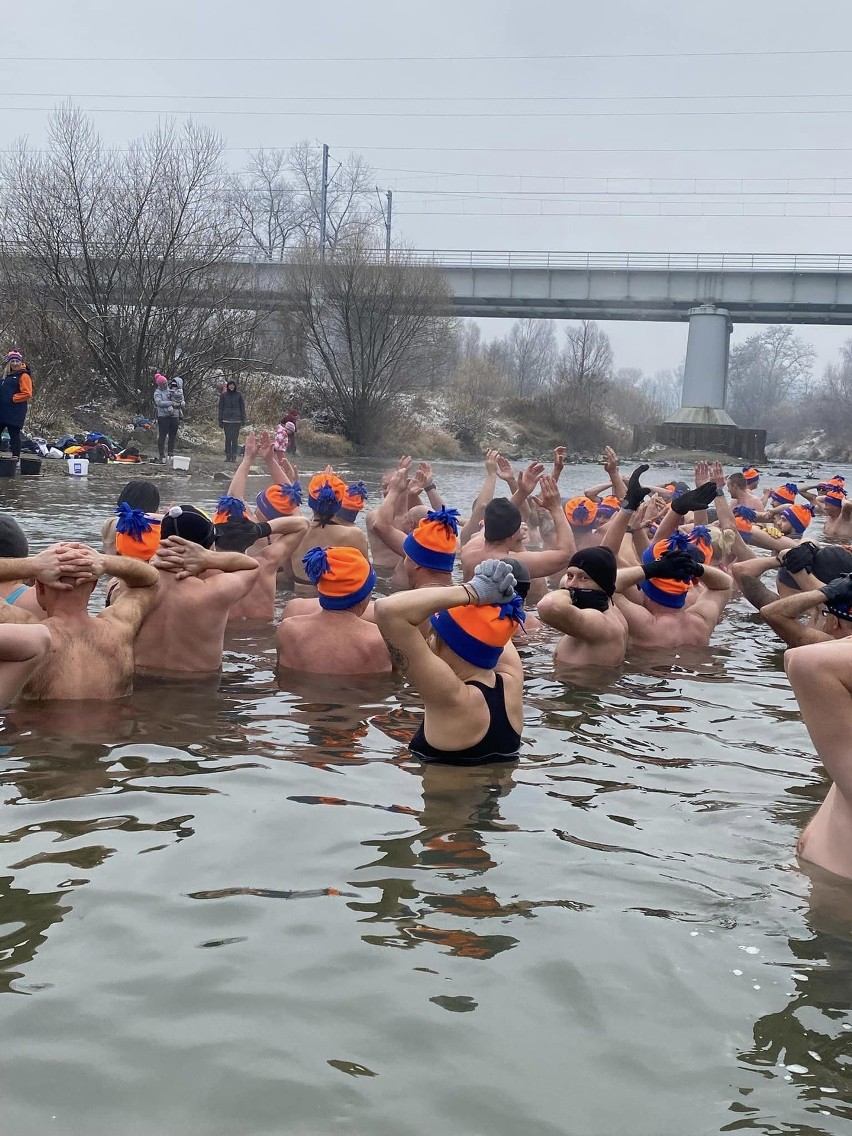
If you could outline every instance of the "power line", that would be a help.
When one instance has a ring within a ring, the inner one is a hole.
[[[539,111],[476,112],[456,110],[450,111],[302,111],[257,109],[245,110],[226,108],[209,109],[189,108],[74,107],[86,113],[101,114],[222,115],[334,118],[438,118],[512,119],[587,118],[690,117],[727,117],[827,115],[847,115],[851,109],[773,109],[741,110],[605,111]],[[56,107],[16,106],[0,106],[0,111],[52,113]]]
[[[395,56],[234,56],[136,56],[132,57],[110,56],[48,56],[15,54],[14,58],[20,62],[57,62],[80,63],[108,62],[123,63],[259,63],[380,62],[399,63],[422,62],[480,62],[485,63],[595,60],[733,58],[768,58],[812,56],[816,57],[852,54],[852,49],[823,48],[809,49],[789,49],[749,50],[694,52],[658,52],[546,54],[530,55],[425,55]]]
[[[684,210],[685,202],[663,202],[649,203],[640,211],[626,212],[620,207],[624,205],[639,205],[644,203],[619,202],[619,209],[601,209],[598,201],[577,201],[575,209],[532,212],[510,211],[426,210],[397,210],[397,216],[425,216],[438,217],[455,216],[469,218],[514,219],[519,217],[547,219],[557,217],[601,216],[629,219],[645,219],[652,217],[712,218],[717,217],[767,218],[792,217],[839,220],[846,219],[852,221],[852,203],[844,203],[849,207],[847,212],[832,212],[832,203],[826,203],[825,208],[819,211],[790,210],[788,203],[779,203],[777,212],[761,212],[747,208],[747,203],[727,203],[729,207],[724,213],[718,206],[712,211],[706,210],[703,206],[714,203],[696,202],[701,208]],[[678,206],[681,208],[663,208],[666,206]],[[654,206],[654,212],[650,211],[649,206]],[[585,208],[592,205],[598,208]]]
[[[154,99],[161,98],[190,99],[194,101],[307,102],[369,102],[392,103],[431,102],[467,102],[484,103],[507,102],[673,101],[696,100],[809,99],[852,98],[852,92],[788,93],[663,94],[561,95],[533,95],[471,96],[467,95],[373,96],[329,95],[324,96],[236,94],[171,94],[161,91],[151,93],[45,92],[14,91],[6,93],[13,97],[28,97],[70,99]]]

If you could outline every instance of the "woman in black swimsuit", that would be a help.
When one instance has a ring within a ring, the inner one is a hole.
[[[469,583],[399,593],[376,601],[375,617],[395,664],[420,692],[424,703],[424,721],[409,745],[413,753],[424,760],[460,765],[477,765],[490,762],[514,760],[518,757],[523,723],[523,674],[520,659],[510,639],[523,619],[523,602],[514,592],[515,580],[507,563],[489,559],[478,566]],[[428,618],[433,626],[427,641],[419,627]]]

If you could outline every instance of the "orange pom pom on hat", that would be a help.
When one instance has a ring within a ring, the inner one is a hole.
[[[302,558],[307,577],[318,588],[320,607],[327,610],[343,610],[355,606],[370,595],[376,583],[376,574],[369,562],[358,549],[340,546],[327,548],[313,547]]]
[[[358,514],[364,507],[368,494],[366,487],[361,480],[348,485],[341,501],[340,518],[352,522],[356,520]]]
[[[525,619],[523,600],[516,594],[510,602],[500,605],[465,606],[442,611],[430,617],[431,625],[447,646],[467,662],[484,669],[491,669],[496,665],[505,646]]]
[[[408,558],[418,565],[430,570],[448,572],[453,570],[457,546],[458,524],[458,511],[453,508],[443,508],[436,511],[430,511],[404,539],[403,548]]]
[[[302,491],[300,483],[297,481],[289,485],[274,484],[259,493],[256,498],[256,506],[259,513],[267,520],[271,520],[277,517],[290,516],[297,512],[302,502]]]
[[[115,510],[117,516],[115,540],[116,551],[118,555],[146,561],[150,560],[159,548],[161,533],[160,520],[146,516],[143,510],[133,508],[123,501]]]
[[[593,525],[598,513],[598,503],[584,496],[577,496],[567,500],[564,505],[565,515],[571,526],[577,528],[589,528]]]

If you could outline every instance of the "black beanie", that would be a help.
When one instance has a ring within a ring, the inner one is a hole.
[[[515,534],[521,526],[522,518],[519,510],[508,498],[496,498],[489,502],[484,511],[484,530],[485,540],[489,542],[500,542]]]
[[[25,558],[29,555],[28,542],[26,536],[18,523],[13,517],[3,514],[0,518],[0,556],[7,558]]]
[[[251,521],[244,517],[231,517],[223,524],[216,524],[215,529],[215,541],[217,550],[230,552],[234,551],[242,553],[259,539],[270,536],[271,528],[268,522],[259,523]]]
[[[614,594],[616,581],[617,563],[614,553],[608,548],[594,546],[576,552],[569,562],[569,567],[577,567],[591,579],[610,597]]]
[[[528,566],[523,562],[515,558],[501,558],[501,562],[509,565],[516,581],[515,587],[515,591],[522,599],[526,599],[531,585],[531,575]]]
[[[215,534],[213,522],[200,510],[190,505],[185,506],[175,506],[162,518],[160,532],[162,541],[172,536],[177,536],[200,545],[206,549],[211,549],[214,542]]]

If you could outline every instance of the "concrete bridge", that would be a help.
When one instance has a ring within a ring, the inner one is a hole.
[[[452,294],[452,312],[460,316],[567,319],[688,321],[691,308],[709,304],[725,309],[733,321],[764,323],[852,323],[852,255],[589,253],[466,251],[416,251],[409,254],[412,263],[434,267],[444,275]],[[239,269],[241,299],[262,308],[279,302],[288,272],[288,262],[262,262],[243,254]],[[371,254],[379,262],[384,260],[384,249]]]
[[[444,275],[452,295],[450,311],[458,316],[567,319],[678,321],[689,323],[682,405],[672,422],[699,427],[735,427],[724,409],[732,322],[852,324],[852,255],[701,253],[697,254],[440,251],[416,251],[409,253],[412,263],[434,267]],[[245,263],[240,271],[246,300],[263,308],[285,285],[288,264]],[[371,254],[378,261],[385,259],[383,250]]]

